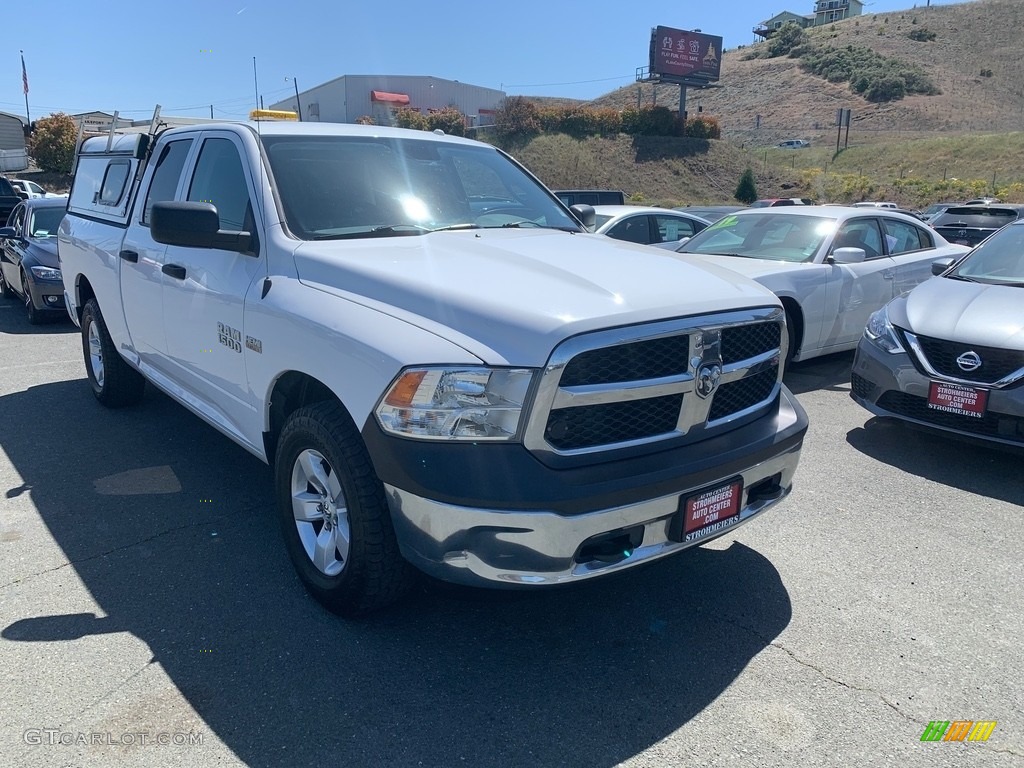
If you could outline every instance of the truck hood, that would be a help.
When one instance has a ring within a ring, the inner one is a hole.
[[[1024,350],[1024,315],[1019,311],[1024,297],[1024,288],[965,282],[941,277],[934,277],[922,283],[905,296],[893,302],[889,311],[890,322],[919,335],[935,338],[1006,349]]]
[[[598,329],[749,307],[778,306],[778,300],[768,290],[727,270],[700,268],[659,249],[624,243],[604,236],[549,230],[484,229],[433,233],[419,236],[303,243],[295,251],[295,264],[300,282],[398,317],[452,341],[490,364],[543,366],[555,344],[570,336]]]

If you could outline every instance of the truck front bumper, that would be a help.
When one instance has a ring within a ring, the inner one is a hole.
[[[544,470],[549,497],[563,499],[546,509],[532,502],[546,490],[536,488],[537,476],[529,477],[493,462],[488,472],[493,489],[503,487],[501,480],[511,474],[534,486],[519,499],[520,508],[509,507],[508,495],[496,493],[489,505],[484,497],[454,499],[440,488],[429,498],[423,484],[416,484],[417,493],[398,486],[385,471],[383,479],[395,529],[403,555],[420,570],[446,581],[478,586],[521,587],[561,584],[599,576],[651,561],[730,533],[783,499],[790,492],[807,426],[806,413],[784,387],[778,415],[732,433],[732,451],[716,453],[714,446],[705,445],[704,463],[699,466],[683,461],[676,464],[667,483],[664,468],[648,474],[638,473],[615,480],[616,492],[600,494],[601,481],[571,483],[575,500],[586,505],[579,512],[575,503],[567,513],[564,496],[569,485],[562,471]],[[687,499],[700,492],[724,486],[742,480],[738,514],[718,526],[710,526],[689,540],[678,534]],[[593,469],[605,478],[617,471],[614,462]],[[476,473],[463,463],[462,476],[466,479]],[[760,441],[740,442],[753,437],[752,430],[760,431]],[[432,468],[439,469],[435,455]]]

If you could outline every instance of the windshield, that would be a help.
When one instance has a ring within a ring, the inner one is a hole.
[[[948,209],[937,217],[931,222],[933,227],[963,227],[998,228],[1017,219],[1017,212],[1012,209],[978,208],[959,207]]]
[[[729,215],[712,224],[685,243],[677,252],[683,253],[714,254],[790,262],[812,262],[824,239],[834,232],[837,225],[836,219],[821,216],[787,215],[782,212],[766,212],[738,215]]]
[[[1003,228],[989,237],[978,246],[955,268],[945,276],[980,282],[1005,285],[1024,286],[1024,225],[1012,225]]]
[[[34,209],[30,219],[29,236],[35,238],[56,237],[59,225],[66,212],[65,207],[47,207]]]
[[[542,227],[581,231],[580,225],[530,176],[492,147],[434,141],[366,136],[263,136],[264,142],[290,232],[303,239],[312,240],[418,235],[446,229]]]

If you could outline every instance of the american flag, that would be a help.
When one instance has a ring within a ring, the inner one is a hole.
[[[29,84],[25,64],[23,52],[21,52],[22,73],[23,77],[23,92],[26,96],[29,92]]]

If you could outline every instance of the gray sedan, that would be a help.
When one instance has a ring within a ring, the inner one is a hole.
[[[1024,220],[1002,228],[958,262],[938,261],[935,271],[942,273],[872,315],[857,349],[852,374],[852,398],[873,413],[997,443],[1024,447],[1024,309]]]
[[[22,202],[13,210],[5,227],[0,228],[0,297],[20,299],[25,307],[29,322],[35,324],[41,322],[47,317],[66,317],[62,281],[57,252],[57,229],[66,211],[67,197],[33,199]]]

